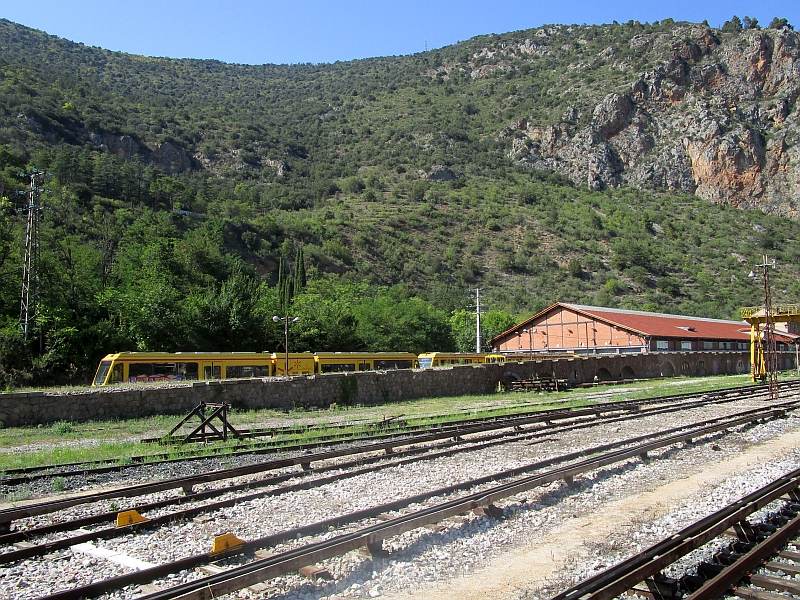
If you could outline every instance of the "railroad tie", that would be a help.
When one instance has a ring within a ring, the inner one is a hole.
[[[333,579],[331,572],[327,569],[318,565],[307,565],[299,569],[298,573],[314,582],[321,579],[325,580],[329,580]]]

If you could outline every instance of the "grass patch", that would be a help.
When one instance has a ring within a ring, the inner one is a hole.
[[[274,410],[233,411],[229,417],[231,424],[240,429],[290,425],[294,428],[271,440],[279,446],[313,442],[324,436],[342,437],[376,432],[374,424],[385,419],[401,419],[411,425],[425,425],[454,422],[462,419],[515,414],[528,411],[580,407],[597,402],[601,397],[603,401],[635,400],[675,394],[719,390],[749,384],[748,375],[734,375],[685,379],[647,380],[621,386],[604,386],[554,393],[525,392],[424,399],[374,406],[338,407],[332,410],[306,410],[287,413]],[[82,423],[59,422],[48,428],[11,428],[0,430],[0,449],[14,449],[0,453],[0,471],[12,469],[110,459],[121,465],[132,464],[132,457],[166,453],[177,459],[180,452],[191,449],[209,455],[221,450],[218,455],[224,456],[227,448],[240,444],[234,439],[201,447],[197,445],[158,447],[138,441],[145,437],[155,437],[170,430],[180,417],[162,415],[132,420]],[[343,429],[334,428],[339,422],[352,425]],[[307,431],[307,425],[316,425],[318,429]],[[253,439],[249,443],[256,444],[265,440]]]

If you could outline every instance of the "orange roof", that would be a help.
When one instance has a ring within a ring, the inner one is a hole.
[[[685,339],[693,338],[712,339],[738,339],[750,341],[750,325],[743,321],[732,321],[637,311],[567,304],[562,305],[575,311],[644,335],[652,337],[679,337]]]
[[[750,325],[744,321],[733,321],[638,311],[560,303],[556,303],[513,328],[493,338],[491,342],[504,337],[531,323],[558,307],[562,307],[577,313],[633,332],[647,337],[716,340],[733,340],[750,341]],[[777,331],[775,337],[785,342],[792,342],[794,337]]]

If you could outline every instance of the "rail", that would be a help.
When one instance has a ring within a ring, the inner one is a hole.
[[[777,418],[800,405],[799,399],[770,408],[745,411],[731,417],[710,419],[691,427],[679,427],[573,453],[578,456],[591,456],[576,463],[516,479],[347,534],[341,535],[238,567],[217,575],[207,577],[145,596],[140,600],[207,600],[298,569],[303,566],[333,557],[364,546],[376,550],[384,539],[481,507],[490,507],[496,501],[560,480],[572,481],[575,476],[635,457],[644,457],[648,452],[766,418]],[[397,501],[274,536],[245,543],[234,551],[214,556],[214,560],[268,546],[301,531],[306,535],[312,530],[318,532],[371,515],[399,509],[440,496],[500,479],[519,476],[528,471],[542,469],[542,463],[538,462]],[[144,582],[210,560],[206,554],[103,581],[48,596],[48,600],[72,600],[91,597],[128,585]]]

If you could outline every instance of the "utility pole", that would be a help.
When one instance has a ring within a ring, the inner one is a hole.
[[[40,197],[41,187],[44,174],[35,169],[30,175],[30,188],[28,194],[27,221],[25,243],[21,298],[20,320],[23,331],[24,341],[28,340],[29,331],[35,327],[38,316],[38,294],[39,274],[38,270],[39,258],[39,241]],[[40,335],[40,347],[42,342]]]
[[[480,293],[481,289],[476,287],[476,353],[482,353],[482,347],[481,324],[481,314]]]

